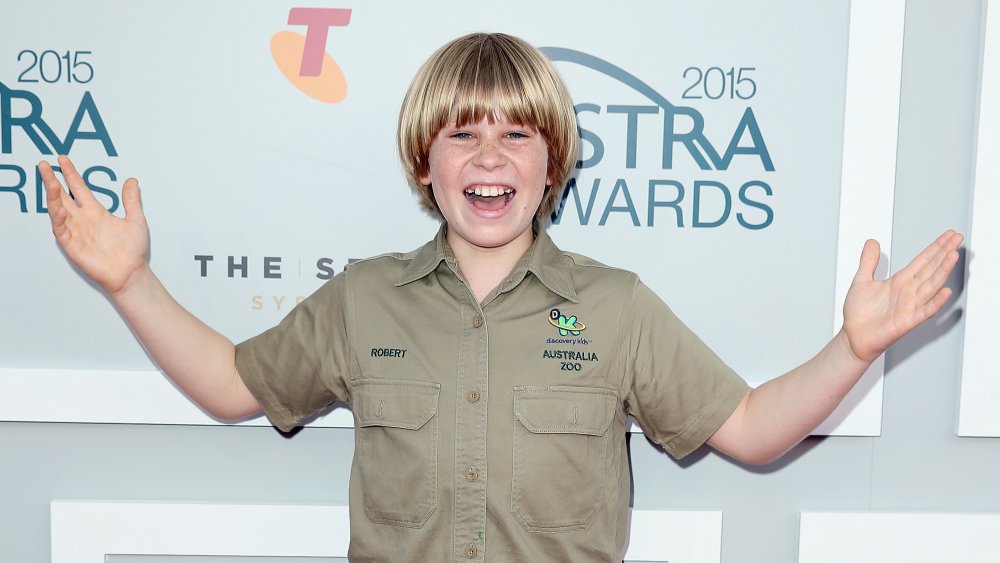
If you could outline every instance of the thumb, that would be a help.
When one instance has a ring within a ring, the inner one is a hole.
[[[854,279],[869,281],[874,279],[875,272],[880,260],[881,255],[879,243],[873,239],[866,240],[866,242],[862,251],[859,266]]]
[[[138,182],[135,178],[128,178],[125,183],[122,190],[122,199],[127,219],[145,222],[145,217],[142,208],[140,193]]]

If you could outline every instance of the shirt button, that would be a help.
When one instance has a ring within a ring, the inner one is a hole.
[[[482,316],[477,314],[473,318],[473,326],[476,328],[480,328],[483,324],[483,320]]]
[[[467,397],[468,401],[474,403],[479,401],[481,397],[479,390],[473,387],[468,393]]]
[[[465,557],[469,559],[473,559],[477,557],[478,553],[478,550],[475,544],[471,543],[466,546],[464,551]]]
[[[479,475],[478,471],[475,467],[471,467],[467,470],[466,477],[467,481],[471,482],[475,482],[477,480]]]

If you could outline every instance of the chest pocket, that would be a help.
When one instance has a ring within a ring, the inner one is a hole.
[[[356,438],[356,461],[361,481],[366,514],[371,521],[409,527],[421,527],[437,507],[438,409],[440,384],[403,380],[364,379],[351,381],[354,388],[354,410],[357,421]]]
[[[611,390],[592,387],[559,386],[531,387],[514,387],[513,470],[511,504],[512,514],[528,532],[553,532],[586,529],[591,525],[609,489],[608,476],[609,457],[613,446],[609,430],[616,411],[617,395]]]

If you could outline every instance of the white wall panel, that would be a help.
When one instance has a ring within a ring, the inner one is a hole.
[[[51,507],[52,563],[105,563],[105,556],[111,554],[150,555],[210,555],[273,557],[346,557],[349,541],[349,515],[346,506],[218,504],[144,502],[53,501]],[[637,510],[632,512],[632,533],[625,559],[631,562],[711,563],[720,562],[722,513],[707,511],[653,511]]]
[[[958,427],[958,434],[962,436],[1000,436],[1000,373],[995,351],[1000,340],[1000,261],[1000,223],[996,219],[1000,214],[1000,6],[995,0],[992,6],[988,6],[985,21],[975,182],[972,212],[972,222],[967,260],[967,304]]]
[[[799,563],[843,563],[847,562],[884,563],[892,562],[925,563],[959,562],[964,563],[995,563],[1000,553],[1000,514],[868,513],[837,513],[803,512],[800,518]]]

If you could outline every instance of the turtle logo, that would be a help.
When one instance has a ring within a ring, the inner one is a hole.
[[[586,329],[586,325],[578,321],[575,315],[567,317],[561,313],[558,309],[553,308],[549,314],[549,323],[558,329],[561,336],[566,336],[571,334],[578,337],[582,331]]]

